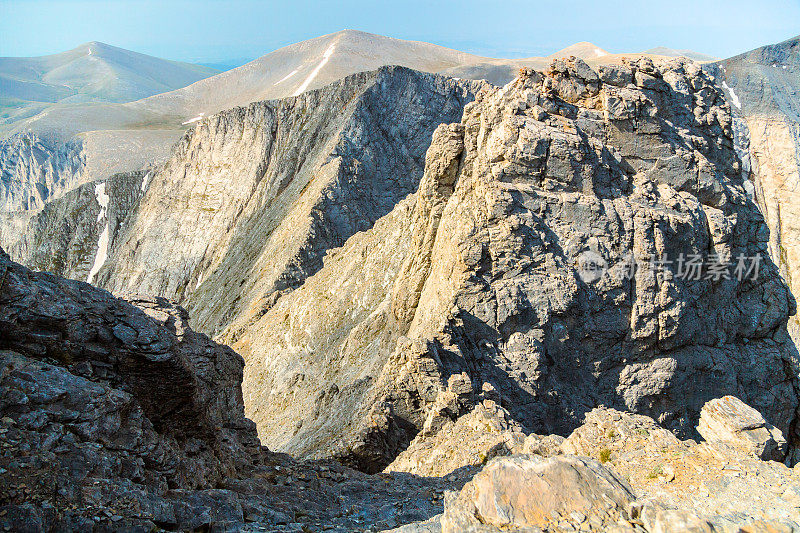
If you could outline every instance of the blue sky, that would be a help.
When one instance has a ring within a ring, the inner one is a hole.
[[[257,57],[285,45],[347,28],[356,29],[406,39],[420,40],[492,57],[516,57],[546,55],[577,41],[589,41],[612,52],[632,52],[659,46],[691,49],[722,58],[800,34],[800,0],[699,0],[641,1],[497,1],[485,0],[435,1],[333,1],[181,0],[0,0],[0,56],[29,56],[56,53],[93,40],[165,58],[199,62],[213,62]]]

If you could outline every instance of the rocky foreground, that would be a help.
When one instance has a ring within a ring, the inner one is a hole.
[[[0,528],[6,531],[143,531],[170,530],[245,531],[375,531],[401,526],[398,531],[688,531],[800,531],[800,471],[759,457],[772,457],[787,445],[779,432],[751,408],[731,396],[706,405],[699,429],[708,442],[682,441],[647,417],[598,407],[569,437],[526,435],[516,426],[501,422],[506,416],[491,399],[484,399],[474,424],[448,428],[455,445],[425,472],[430,478],[401,472],[367,475],[332,462],[298,462],[259,446],[254,424],[243,417],[241,356],[187,327],[185,311],[162,299],[118,299],[85,283],[33,272],[12,262],[2,252],[0,264]],[[476,433],[487,442],[471,440]]]

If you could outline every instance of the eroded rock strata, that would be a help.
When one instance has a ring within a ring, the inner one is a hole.
[[[427,155],[424,176],[417,191],[367,231],[354,236],[326,257],[324,267],[268,310],[251,309],[220,335],[245,357],[245,404],[268,446],[308,457],[338,457],[370,472],[384,467],[415,438],[434,409],[456,419],[482,398],[483,387],[490,386],[516,422],[533,432],[568,434],[594,406],[602,404],[649,415],[684,438],[692,436],[703,403],[731,393],[762,412],[797,446],[797,361],[787,341],[786,322],[796,304],[767,253],[768,229],[754,202],[747,195],[734,145],[730,108],[711,78],[692,62],[679,60],[658,64],[643,60],[594,71],[578,59],[557,61],[544,73],[529,71],[504,88],[483,89],[465,111],[461,122],[438,127]],[[682,276],[671,263],[659,271],[639,267],[631,278],[621,274],[631,254],[640,265],[695,254],[706,264],[699,279]],[[761,256],[757,276],[709,276],[709,261]],[[580,264],[589,252],[601,257],[611,268],[601,276],[584,280]],[[450,377],[464,373],[469,378],[453,384]]]

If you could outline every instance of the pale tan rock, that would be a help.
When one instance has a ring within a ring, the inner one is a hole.
[[[402,453],[386,468],[386,472],[406,472],[426,476],[443,476],[465,467],[480,467],[494,457],[518,453],[524,449],[523,442],[527,442],[521,426],[512,420],[508,412],[490,400],[485,400],[480,404],[476,405],[470,412],[454,420],[446,419],[433,431],[427,422],[425,427]]]
[[[590,520],[594,519],[608,526],[627,516],[627,507],[635,498],[630,488],[613,473],[594,460],[572,456],[560,456],[547,459],[536,456],[513,456],[493,459],[455,498],[448,500],[441,521],[443,533],[457,533],[475,526],[487,527],[487,531],[553,527],[563,522]]]
[[[723,442],[764,459],[781,461],[785,458],[787,444],[780,430],[768,423],[760,413],[733,396],[727,396],[706,402],[702,410],[697,429],[701,436],[708,442]]]

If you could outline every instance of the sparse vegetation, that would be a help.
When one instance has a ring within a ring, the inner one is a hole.
[[[647,479],[655,479],[662,475],[663,473],[663,466],[659,465],[655,467],[647,474]]]
[[[610,460],[611,454],[611,450],[607,448],[604,448],[600,450],[599,455],[599,459],[601,463],[606,463]]]

